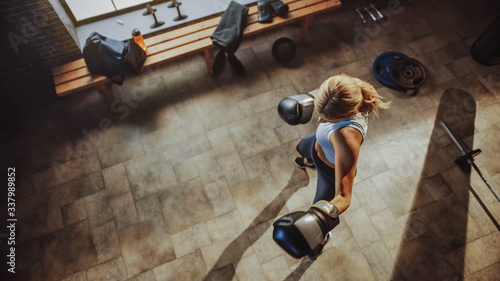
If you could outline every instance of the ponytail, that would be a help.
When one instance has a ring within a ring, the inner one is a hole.
[[[358,111],[366,115],[371,113],[377,116],[379,108],[387,108],[390,103],[383,102],[374,87],[370,84],[357,78],[343,74],[330,77],[320,87],[317,95],[315,99],[315,108],[318,113],[323,114],[326,118],[335,119],[341,119],[352,116]]]
[[[390,102],[383,102],[377,92],[375,88],[370,84],[366,82],[362,81],[358,79],[359,80],[358,84],[360,88],[362,96],[362,100],[359,106],[358,110],[363,113],[366,114],[370,113],[374,115],[374,116],[378,116],[378,108],[384,109],[389,107]]]

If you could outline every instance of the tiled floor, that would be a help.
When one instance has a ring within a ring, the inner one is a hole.
[[[203,280],[500,280],[500,233],[470,190],[470,186],[496,220],[500,221],[500,206],[476,172],[464,173],[452,162],[460,153],[438,124],[442,119],[470,147],[483,150],[475,161],[492,185],[500,192],[500,67],[485,67],[474,62],[469,55],[469,46],[495,17],[499,6],[491,1],[378,1],[388,17],[387,23],[363,28],[350,0],[345,2],[343,8],[317,17],[305,45],[300,45],[293,63],[285,67],[276,63],[269,50],[275,39],[285,36],[297,40],[300,26],[289,26],[244,40],[237,53],[248,74],[238,78],[227,64],[219,77],[207,77],[203,56],[196,55],[144,72],[140,76],[127,78],[123,86],[114,86],[113,91],[119,102],[110,106],[103,97],[92,91],[72,95],[47,106],[24,112],[25,122],[19,135],[2,141],[3,165],[17,167],[16,207],[16,274],[1,280],[128,280],[132,281]],[[290,211],[307,209],[313,201],[316,173],[297,169],[292,162],[296,155],[295,146],[302,137],[314,131],[316,122],[300,126],[288,126],[277,117],[276,106],[282,98],[314,89],[329,76],[343,72],[370,81],[393,106],[370,121],[368,135],[362,147],[351,207],[341,217],[341,223],[333,232],[333,238],[317,261],[296,260],[284,253],[272,240],[272,221]],[[391,50],[400,51],[421,61],[427,68],[428,80],[415,97],[383,87],[371,74],[372,63],[379,54]],[[0,243],[3,254],[7,243]]]

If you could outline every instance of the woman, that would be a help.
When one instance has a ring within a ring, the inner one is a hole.
[[[323,200],[327,201],[338,209],[339,214],[343,213],[350,205],[354,178],[356,173],[356,165],[361,145],[366,135],[369,113],[376,115],[379,108],[388,108],[388,103],[383,102],[372,85],[357,78],[343,74],[330,77],[320,87],[314,102],[315,109],[319,116],[319,125],[316,132],[302,139],[296,148],[302,157],[296,158],[294,163],[300,168],[306,168],[317,169],[318,176],[316,193],[313,203]],[[314,259],[320,254],[323,246],[310,254],[310,258]],[[330,236],[329,234],[322,244],[326,244]]]

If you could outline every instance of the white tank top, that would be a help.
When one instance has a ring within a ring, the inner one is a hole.
[[[323,150],[327,159],[333,164],[335,164],[335,150],[329,139],[332,133],[344,127],[350,127],[358,130],[362,135],[364,141],[366,134],[368,123],[367,116],[360,113],[358,113],[351,117],[346,118],[337,123],[320,123],[316,131],[316,140]]]

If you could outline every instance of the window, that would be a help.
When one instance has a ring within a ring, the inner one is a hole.
[[[134,10],[144,8],[146,3],[156,4],[168,1],[170,0],[159,1],[143,0],[59,0],[70,16],[75,24],[78,25],[100,20],[105,18],[117,15]]]

